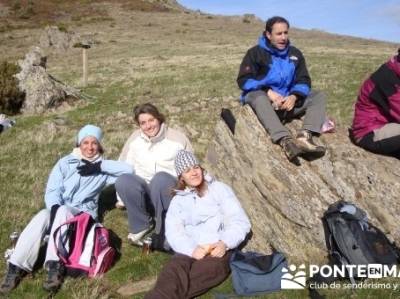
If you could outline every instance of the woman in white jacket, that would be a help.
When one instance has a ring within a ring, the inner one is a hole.
[[[192,151],[192,147],[189,140],[182,132],[168,127],[165,122],[165,118],[153,104],[147,103],[138,105],[133,109],[135,122],[139,125],[139,129],[134,131],[125,143],[119,159],[133,166],[136,174],[123,175],[117,179],[115,186],[119,200],[116,205],[127,207],[129,230],[128,239],[132,244],[141,246],[145,235],[152,230],[155,221],[155,233],[163,239],[163,222],[172,197],[172,190],[177,180],[174,165],[174,161],[178,151],[184,149]],[[165,249],[169,249],[167,245],[160,245]]]
[[[169,244],[176,253],[160,273],[155,288],[144,297],[147,298],[192,298],[204,293],[226,279],[229,274],[229,259],[231,254],[230,250],[236,248],[245,238],[250,229],[250,223],[248,218],[231,188],[225,184],[216,180],[205,174],[194,155],[190,152],[182,150],[176,155],[175,166],[178,177],[178,184],[176,193],[172,200],[166,216],[166,237]]]

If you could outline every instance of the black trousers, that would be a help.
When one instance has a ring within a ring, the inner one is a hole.
[[[361,147],[365,149],[374,153],[379,154],[391,156],[398,158],[400,158],[400,135],[391,137],[376,141],[373,140],[374,136],[374,132],[370,132],[361,139],[357,144]]]

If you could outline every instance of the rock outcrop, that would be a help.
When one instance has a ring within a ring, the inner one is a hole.
[[[84,35],[81,35],[72,31],[67,31],[66,29],[60,28],[56,26],[46,26],[43,31],[39,39],[39,46],[44,49],[63,53],[72,49],[73,48],[83,44],[92,46],[97,43],[94,39],[94,33],[88,33]]]
[[[235,119],[235,131],[233,135],[224,121],[220,120],[217,124],[214,138],[208,149],[205,166],[211,173],[232,186],[251,219],[253,236],[246,248],[266,252],[270,246],[285,253],[292,262],[323,263],[327,254],[321,218],[328,205],[340,199],[351,201],[367,211],[370,221],[380,228],[399,244],[400,241],[400,226],[396,220],[400,212],[400,203],[398,199],[400,192],[400,161],[394,158],[371,154],[357,147],[350,142],[347,131],[343,128],[339,128],[336,133],[321,136],[321,141],[327,145],[327,152],[323,158],[308,161],[300,158],[300,166],[287,161],[279,146],[273,144],[253,112],[247,105],[232,111]],[[294,121],[287,126],[293,131],[301,125],[301,121]]]
[[[79,97],[79,92],[75,89],[64,84],[47,73],[46,68],[46,58],[39,47],[33,47],[26,55],[24,60],[17,61],[22,71],[15,75],[18,80],[18,88],[25,93],[25,100],[22,109],[22,113],[41,113],[48,109],[59,106],[63,102],[73,98],[75,99]]]
[[[61,30],[56,26],[46,26],[39,40],[40,47],[45,48],[50,48],[55,49],[58,51],[66,51],[72,47],[74,43],[76,43],[79,38],[73,33],[69,32],[65,30]]]

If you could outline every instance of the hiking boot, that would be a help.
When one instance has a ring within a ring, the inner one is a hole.
[[[150,238],[151,238],[152,246],[152,250],[162,251],[168,253],[173,254],[173,251],[165,237],[166,236],[162,233],[158,234],[157,233],[153,233]]]
[[[280,140],[280,145],[282,148],[289,161],[291,161],[292,162],[296,157],[302,153],[301,149],[297,147],[292,137],[288,136],[284,137]]]
[[[143,239],[147,233],[148,234],[152,229],[153,231],[154,226],[152,223],[149,227],[137,233],[129,233],[127,237],[129,241],[132,245],[141,246],[139,247],[143,246]]]
[[[47,278],[46,280],[43,284],[43,288],[48,291],[53,292],[57,291],[60,287],[63,281],[64,273],[64,266],[58,261],[49,261],[47,262],[48,270]]]
[[[26,272],[22,269],[17,266],[10,263],[9,263],[7,272],[0,287],[0,292],[1,294],[5,294],[9,292],[17,286],[22,278]]]
[[[321,154],[325,153],[325,149],[326,150],[324,146],[315,144],[312,138],[312,134],[311,132],[306,130],[302,130],[297,134],[296,139],[296,143],[299,148],[303,151],[307,153],[321,153]]]

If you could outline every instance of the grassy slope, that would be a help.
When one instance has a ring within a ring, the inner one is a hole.
[[[104,128],[106,155],[111,158],[117,158],[123,143],[134,127],[131,117],[131,109],[137,102],[152,101],[165,112],[172,126],[181,126],[191,138],[197,153],[203,156],[221,107],[231,107],[237,105],[236,99],[239,93],[235,81],[237,70],[245,51],[252,46],[263,27],[262,23],[245,23],[239,18],[227,18],[199,15],[158,12],[141,12],[118,8],[116,4],[99,4],[97,10],[107,12],[98,23],[93,17],[89,22],[61,20],[70,30],[93,35],[97,43],[89,52],[90,84],[84,91],[90,98],[69,109],[37,116],[18,116],[16,127],[0,136],[0,197],[3,213],[0,219],[0,253],[7,247],[8,234],[15,229],[21,231],[31,217],[43,204],[43,193],[48,174],[57,159],[70,151],[77,130],[85,123],[94,123]],[[304,51],[313,80],[314,87],[325,91],[328,97],[328,112],[343,126],[348,126],[352,112],[352,106],[361,80],[396,51],[395,45],[325,34],[320,32],[292,30],[292,42]],[[140,256],[139,250],[128,245],[125,241],[127,230],[127,220],[124,212],[113,210],[105,215],[105,224],[116,232],[122,240],[122,255],[115,267],[100,280],[82,280],[68,279],[55,298],[116,298],[115,290],[124,283],[155,275],[168,257],[155,252],[150,258]],[[30,46],[38,43],[40,30],[26,28],[0,33],[0,56],[10,61],[21,58]],[[60,54],[50,53],[48,59],[48,70],[54,76],[74,86],[80,86],[81,66],[80,50],[74,49],[67,53]],[[24,279],[18,289],[11,294],[11,298],[42,298],[47,295],[40,287],[45,274],[41,270],[32,278]],[[305,296],[306,292],[284,292],[269,297],[276,298]],[[350,292],[335,293],[331,292],[331,296],[350,296]],[[57,125],[55,120],[59,116],[66,120],[65,124]],[[228,281],[221,287],[225,291],[231,291]],[[370,292],[368,296],[375,299],[377,293]],[[383,297],[396,296],[387,292]],[[6,266],[1,262],[0,271]],[[358,296],[367,297],[359,292]]]

